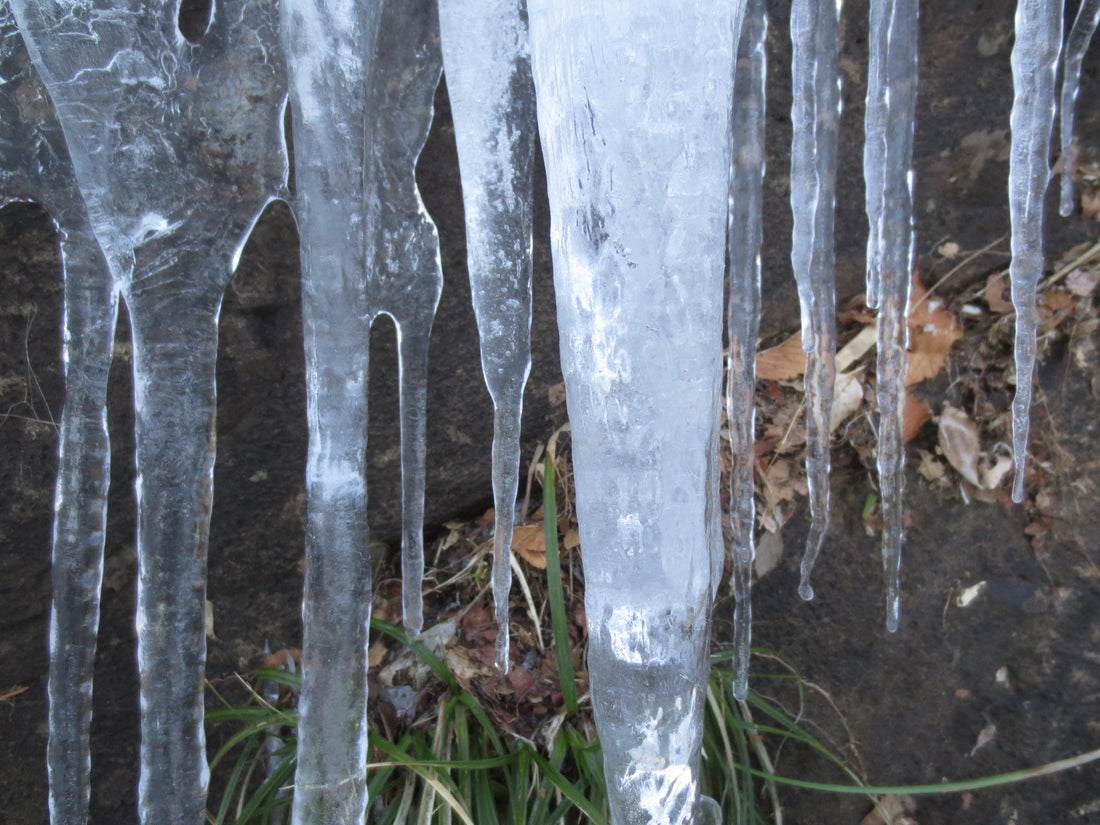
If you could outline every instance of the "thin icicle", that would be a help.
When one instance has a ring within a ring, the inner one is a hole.
[[[492,467],[495,515],[492,583],[497,624],[496,663],[501,672],[509,671],[509,594],[512,578],[510,557],[519,480],[520,430],[523,394],[530,368],[532,193],[534,161],[535,103],[531,72],[525,0],[439,0],[443,53],[462,179],[471,290],[480,339],[482,369],[494,408]]]
[[[1050,175],[1049,156],[1055,108],[1055,81],[1062,38],[1063,4],[1054,0],[1018,0],[1015,22],[1016,38],[1011,57],[1015,94],[1011,117],[1011,137],[1009,183],[1012,261],[1010,267],[1011,293],[1017,320],[1015,342],[1016,392],[1013,404],[1013,442],[1015,473],[1012,496],[1017,503],[1024,501],[1027,457],[1038,323],[1037,290],[1044,266],[1043,240],[1044,202]]]
[[[261,209],[286,185],[280,112],[284,92],[271,4],[233,0],[217,5],[201,45],[189,44],[178,31],[176,2],[102,0],[78,5],[65,0],[14,0],[12,6],[29,50],[55,104],[91,224],[117,288],[127,302],[132,326],[138,514],[138,656],[141,684],[140,818],[143,823],[195,825],[204,821],[207,777],[203,732],[204,614],[207,541],[212,489],[217,323],[222,295],[243,244]],[[232,84],[195,82],[208,76],[235,78]],[[100,305],[94,311],[113,314],[113,307]]]
[[[373,155],[375,200],[368,199],[368,225],[376,224],[376,268],[364,274],[371,315],[385,313],[393,319],[397,328],[399,365],[402,497],[402,599],[405,630],[415,637],[422,629],[423,535],[425,483],[427,381],[429,338],[443,283],[437,230],[421,199],[415,177],[416,164],[431,127],[434,94],[442,71],[437,10],[434,0],[390,0],[383,5],[382,28],[387,35],[379,40],[369,111],[375,122],[377,148]]]
[[[870,226],[867,265],[867,292],[874,290],[881,300],[877,321],[878,354],[877,371],[877,397],[880,410],[877,459],[884,520],[882,552],[886,579],[887,629],[897,631],[900,610],[899,579],[903,538],[904,448],[904,413],[906,396],[908,307],[913,259],[912,172],[913,135],[917,89],[918,52],[917,47],[919,0],[872,0],[870,11],[870,65],[865,124],[865,165],[867,213]]]
[[[0,63],[7,71],[0,79],[0,203],[26,198],[46,206],[59,230],[64,294],[63,347],[65,398],[59,430],[59,464],[56,484],[52,552],[52,602],[50,620],[49,731],[47,751],[50,819],[53,825],[82,825],[87,821],[90,796],[90,732],[93,672],[100,604],[110,454],[105,405],[119,295],[92,231],[63,135],[44,86],[33,66],[6,3],[0,3]]]
[[[728,429],[732,452],[730,518],[733,536],[734,626],[734,697],[743,699],[747,697],[751,634],[751,591],[753,570],[755,514],[754,497],[755,389],[755,362],[760,314],[763,177],[765,173],[766,39],[768,20],[765,0],[748,0],[740,29],[733,93],[733,162],[731,168],[728,239],[729,255],[729,294],[726,326],[729,338],[729,366],[726,394]]]
[[[802,320],[802,345],[808,355],[804,382],[806,387],[807,475],[811,514],[811,524],[801,568],[800,597],[808,600],[814,597],[809,577],[825,538],[829,519],[830,423],[835,377],[835,263],[834,238],[835,184],[840,106],[838,0],[794,0],[791,13],[793,91],[792,120],[791,202],[793,214],[792,263],[798,286]]]
[[[1067,217],[1073,214],[1076,208],[1073,181],[1076,164],[1076,151],[1073,140],[1074,133],[1075,106],[1080,84],[1081,63],[1100,20],[1100,0],[1082,0],[1076,18],[1066,41],[1060,111],[1060,125],[1062,164],[1060,215]]]

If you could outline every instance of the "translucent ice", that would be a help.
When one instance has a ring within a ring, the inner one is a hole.
[[[877,395],[880,414],[877,459],[884,520],[883,559],[886,577],[887,628],[896,632],[899,615],[899,582],[903,526],[904,456],[903,418],[906,396],[908,302],[913,262],[912,193],[912,157],[917,78],[918,0],[872,0],[870,11],[870,63],[865,124],[864,159],[867,215],[870,226],[867,256],[867,303],[878,306],[877,333],[878,340]]]
[[[13,0],[12,6],[28,48],[55,105],[94,233],[131,315],[136,415],[138,522],[138,654],[141,683],[141,765],[138,809],[143,823],[202,823],[208,772],[204,755],[202,682],[205,654],[204,615],[206,558],[213,461],[217,320],[222,294],[248,232],[266,203],[282,191],[286,170],[280,119],[283,84],[271,4],[233,0],[217,5],[201,44],[189,44],[178,31],[176,2],[98,0],[80,4],[55,0]],[[99,288],[98,299],[114,293]]]
[[[715,533],[719,505],[715,456],[722,366],[722,296],[731,145],[729,131],[736,4],[701,4],[690,10],[674,0],[625,5],[611,0],[530,0],[529,13],[540,132],[546,161],[561,354],[573,434],[578,507],[586,580],[586,612],[590,636],[588,663],[607,779],[612,823],[688,823],[699,805],[698,774],[707,673],[707,626],[722,555]]]
[[[105,409],[107,385],[119,295],[92,231],[61,130],[46,91],[30,60],[7,4],[0,4],[0,199],[29,199],[46,206],[59,230],[64,294],[64,360],[66,391],[59,432],[59,467],[56,486],[52,558],[52,587],[47,764],[49,773],[51,822],[55,825],[81,825],[87,820],[90,795],[90,761],[89,734],[92,709],[92,684],[100,601],[110,454]]]
[[[367,645],[371,592],[365,473],[369,329],[372,321],[381,312],[392,316],[398,328],[401,363],[402,466],[404,483],[404,603],[411,629],[419,630],[423,478],[425,373],[428,337],[441,285],[437,237],[416,190],[414,168],[430,124],[432,98],[440,76],[437,16],[430,0],[365,3],[288,0],[282,5],[282,30],[289,65],[295,147],[296,195],[294,209],[300,230],[309,440],[307,468],[308,511],[298,760],[292,821],[306,825],[362,822],[366,807],[367,708]]]
[[[1011,115],[1011,135],[1009,185],[1012,260],[1010,267],[1011,293],[1017,320],[1015,342],[1016,392],[1013,404],[1013,445],[1015,464],[1013,500],[1023,502],[1038,322],[1037,289],[1044,265],[1043,240],[1044,202],[1050,175],[1050,147],[1055,109],[1055,80],[1062,39],[1063,3],[1050,0],[1018,0],[1015,22],[1016,38],[1011,57],[1015,95]]]
[[[1079,89],[1082,60],[1100,20],[1100,0],[1084,0],[1081,4],[1065,45],[1065,51],[1060,110],[1060,127],[1062,162],[1060,213],[1064,216],[1071,216],[1075,209],[1073,178],[1076,164],[1076,153],[1073,141],[1075,104]]]
[[[806,600],[814,597],[809,577],[827,532],[829,517],[830,421],[835,377],[835,281],[834,224],[836,164],[840,107],[839,46],[838,22],[840,3],[833,0],[794,0],[791,12],[793,99],[792,103],[791,202],[793,215],[792,264],[798,287],[802,321],[802,345],[808,354],[805,376],[807,449],[806,464],[812,522],[801,567],[800,595]]]
[[[531,73],[525,0],[440,0],[439,12],[448,91],[452,110],[462,180],[471,289],[480,338],[482,369],[494,408],[492,469],[495,515],[492,582],[497,623],[496,658],[499,669],[508,672],[509,627],[508,609],[511,580],[511,547],[519,479],[520,433],[523,393],[530,368],[532,198],[535,133],[535,99]]]
[[[751,587],[753,574],[755,513],[754,503],[755,363],[760,314],[763,177],[765,172],[765,149],[764,145],[767,17],[765,0],[748,0],[740,30],[733,93],[733,152],[729,200],[729,292],[727,322],[729,341],[729,371],[726,389],[727,421],[732,454],[730,512],[735,603],[734,626],[734,694],[743,699],[747,695],[751,632]]]

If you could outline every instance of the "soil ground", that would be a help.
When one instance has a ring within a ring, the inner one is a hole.
[[[795,495],[782,510],[788,519],[769,542],[783,551],[775,568],[758,581],[754,592],[755,641],[793,662],[811,689],[802,716],[872,782],[912,784],[987,775],[1078,754],[1100,744],[1100,519],[1100,436],[1093,412],[1100,389],[1095,308],[1087,295],[1046,340],[1033,425],[1033,472],[1026,506],[966,487],[951,467],[938,480],[920,472],[922,450],[943,467],[934,421],[911,441],[901,629],[894,635],[885,632],[874,508],[864,517],[873,480],[857,429],[839,434],[834,454],[832,529],[816,573],[814,603],[797,598],[797,564],[807,527],[805,499]],[[265,642],[273,648],[298,644],[306,435],[296,236],[287,208],[275,205],[258,225],[227,294],[221,322],[218,442],[209,585],[217,637],[210,640],[208,674],[214,683],[255,669]],[[60,357],[60,282],[54,232],[45,212],[29,204],[0,211],[0,761],[0,823],[46,823],[45,698],[50,526],[57,418],[63,399]],[[922,5],[921,95],[916,128],[917,245],[927,284],[1005,234],[1012,2],[930,0]],[[429,536],[444,538],[446,520],[469,520],[488,508],[489,404],[481,379],[465,274],[461,202],[445,94],[440,93],[438,120],[418,170],[425,201],[440,227],[446,285],[435,331],[429,412]],[[123,318],[111,386],[112,483],[93,725],[93,824],[136,821],[137,701],[133,624],[134,594],[132,422],[126,323]],[[770,344],[793,331],[798,318],[788,252],[789,51],[783,5],[775,3],[772,17],[764,338]],[[921,825],[1100,822],[1100,772],[1092,767],[969,795],[921,797],[914,816]],[[837,239],[839,303],[861,292],[865,235],[861,166],[867,3],[853,1],[844,8],[844,105]],[[995,457],[1007,404],[1005,333],[991,321],[968,324],[941,374],[921,389],[935,415],[949,402],[978,423],[984,452]],[[391,331],[380,327],[372,344],[372,520],[383,600],[396,532],[396,370]],[[540,206],[536,247],[535,361],[529,392],[524,461],[565,419],[560,397],[545,205]],[[779,792],[788,823],[858,823],[870,806],[862,799],[783,789]],[[1100,161],[1100,50],[1094,48],[1085,65],[1078,125],[1083,165]],[[956,271],[939,291],[957,317],[1006,260],[1004,242]],[[1065,220],[1048,210],[1050,258],[1098,237],[1100,225],[1082,211]],[[776,762],[781,774],[833,782],[842,777],[789,747]],[[728,603],[716,608],[715,645],[728,644]],[[987,583],[968,607],[960,606],[965,589]],[[952,242],[961,250],[954,260],[938,252]],[[758,675],[753,687],[768,694],[770,682]]]

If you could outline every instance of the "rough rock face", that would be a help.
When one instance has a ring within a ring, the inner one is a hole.
[[[221,675],[251,666],[247,658],[267,640],[275,648],[298,640],[306,427],[296,231],[287,208],[276,204],[260,219],[222,306],[219,370],[218,448],[208,587],[218,638],[210,642],[210,673]],[[0,703],[0,809],[6,822],[46,822],[45,693],[51,508],[58,411],[63,400],[60,357],[60,282],[54,237],[47,215],[36,207],[18,204],[0,211],[0,597],[0,695],[19,685],[28,690]],[[980,249],[1008,231],[1006,192],[1013,2],[929,0],[922,4],[920,85],[914,165],[918,255],[949,238],[965,250]],[[458,170],[445,91],[437,95],[437,121],[418,167],[423,197],[440,230],[445,285],[433,333],[428,409],[427,524],[482,511],[490,504],[491,403],[481,379],[476,328],[470,304]],[[128,332],[120,329],[111,386],[112,484],[93,732],[93,822],[127,823],[135,820],[137,700],[133,631],[133,484]],[[788,199],[790,76],[785,4],[775,2],[769,37],[768,168],[766,187],[763,335],[793,328],[799,318],[789,252],[791,218]],[[866,229],[862,180],[862,124],[866,71],[866,3],[852,0],[842,12],[843,92],[837,213],[838,301],[862,292]],[[397,377],[392,325],[379,321],[372,339],[369,507],[374,539],[391,543],[399,531]],[[558,356],[544,186],[537,193],[532,371],[526,394],[524,457],[564,419]],[[797,608],[808,622],[831,610],[834,639],[795,643],[794,659],[809,676],[826,672],[825,661],[854,654],[840,595],[827,596],[834,561],[827,548],[820,564],[823,605]],[[866,580],[849,586],[870,637],[880,636],[878,560],[858,518],[834,517],[831,547],[866,546],[859,573]],[[1078,117],[1082,165],[1100,159],[1100,51],[1094,48],[1085,61]],[[920,646],[921,629],[936,627],[937,604],[907,639],[875,641],[894,668],[887,684],[922,684],[939,650],[906,657],[904,644]],[[792,577],[757,592],[757,616],[764,643],[780,648],[793,626],[780,619],[796,600]],[[983,525],[987,510],[957,508],[959,549],[994,558],[1001,544]],[[939,528],[911,534],[905,579],[925,587],[935,563],[918,561],[950,538]],[[1079,215],[1062,220],[1049,208],[1048,250],[1062,250],[1096,236],[1095,223]],[[888,712],[868,713],[864,738],[897,739],[896,722]],[[922,722],[910,721],[905,749],[918,755],[939,743],[921,744]],[[953,277],[966,282],[1004,259],[979,259]],[[1056,611],[1051,620],[1055,648],[1072,616]],[[917,502],[913,511],[935,519],[935,503]],[[1045,747],[1031,763],[1073,752]],[[867,678],[853,661],[850,682]],[[784,536],[788,546],[799,546],[805,537]],[[1080,449],[1098,449],[1094,433]],[[866,692],[852,694],[852,702],[869,702]],[[926,493],[910,484],[909,501]],[[910,772],[909,781],[938,779]],[[1070,728],[1063,719],[1049,735]],[[1080,394],[1069,405],[1090,403]],[[874,744],[864,756],[873,765]]]

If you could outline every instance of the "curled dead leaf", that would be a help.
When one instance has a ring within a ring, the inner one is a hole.
[[[976,426],[964,412],[946,404],[939,420],[939,445],[951,465],[968,481],[978,487],[982,486],[978,471],[978,463],[980,456],[980,442]]]
[[[514,528],[513,535],[513,551],[520,555],[526,562],[538,569],[546,569],[545,535],[543,523],[539,522],[535,524],[523,525]]]

